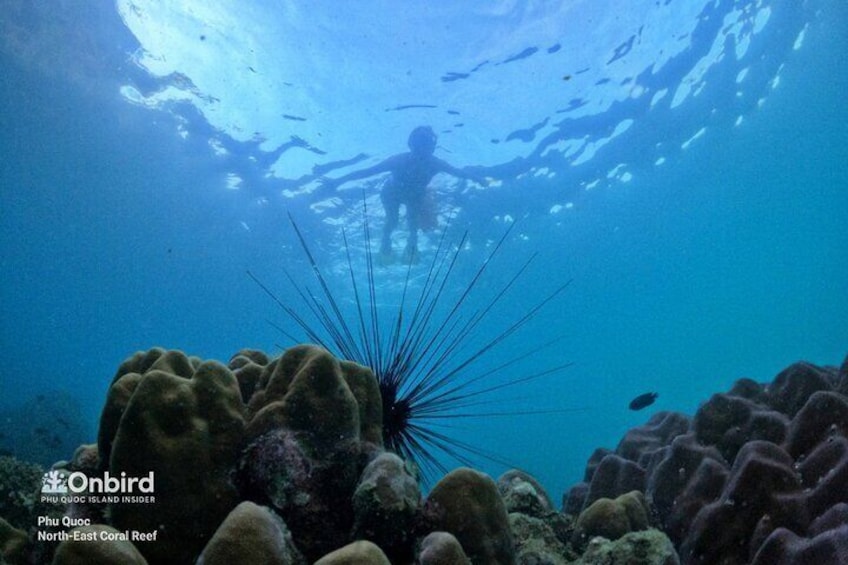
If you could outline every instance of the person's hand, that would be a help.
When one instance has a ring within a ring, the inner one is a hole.
[[[481,172],[479,172],[480,167],[465,167],[463,171],[465,178],[484,186],[488,186],[490,181],[489,177],[488,177]]]

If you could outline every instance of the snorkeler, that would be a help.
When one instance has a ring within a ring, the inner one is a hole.
[[[430,126],[419,126],[412,130],[408,139],[409,152],[394,155],[371,167],[352,172],[336,179],[325,178],[322,182],[325,187],[333,189],[349,181],[366,178],[380,173],[391,172],[390,176],[382,188],[381,199],[386,215],[380,250],[382,261],[388,261],[391,257],[391,234],[398,226],[400,205],[404,204],[409,233],[404,258],[408,261],[415,261],[418,250],[417,246],[418,230],[435,227],[435,212],[428,189],[429,182],[437,173],[447,173],[459,178],[470,179],[482,184],[486,182],[484,178],[465,169],[459,169],[434,156],[437,140],[437,136]]]

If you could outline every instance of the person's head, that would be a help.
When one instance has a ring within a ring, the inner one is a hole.
[[[408,139],[408,147],[413,154],[421,156],[428,156],[433,154],[436,147],[437,137],[430,126],[419,126],[412,130]]]

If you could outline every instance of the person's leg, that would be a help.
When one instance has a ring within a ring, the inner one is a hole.
[[[381,243],[380,253],[384,255],[391,255],[391,237],[392,233],[397,227],[399,219],[399,201],[385,188],[381,194],[381,198],[386,216]]]
[[[421,202],[417,201],[407,205],[406,217],[409,233],[406,248],[404,254],[405,259],[410,260],[416,260],[418,249],[417,245],[418,237],[418,232],[420,227],[421,211]]]

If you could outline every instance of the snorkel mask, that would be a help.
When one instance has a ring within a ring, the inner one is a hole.
[[[430,126],[419,126],[412,130],[408,139],[408,147],[412,153],[423,156],[432,155],[436,147],[437,139],[436,135]]]

